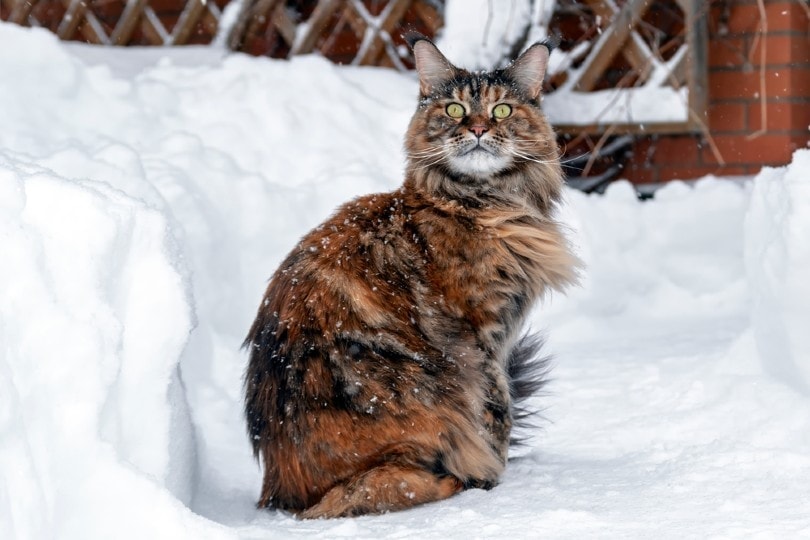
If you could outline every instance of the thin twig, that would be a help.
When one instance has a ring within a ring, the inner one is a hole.
[[[570,146],[575,147],[583,141],[589,146],[589,152],[593,152],[599,145],[599,140],[595,146],[591,144],[590,134],[582,130],[570,143]],[[597,114],[595,119],[597,124],[602,117],[623,97],[621,93],[616,90],[607,105]],[[630,70],[622,76],[622,77],[615,85],[621,89],[636,73],[634,70]],[[619,121],[615,121],[607,125],[604,133],[613,132],[622,125]]]
[[[512,0],[510,4],[509,12],[506,26],[504,34],[502,38],[502,43],[508,46],[508,40],[511,34],[513,23],[514,25],[515,0]]]
[[[810,5],[806,4],[806,0],[796,0],[801,8],[805,11],[807,17],[809,21],[810,19]]]
[[[700,116],[695,112],[693,108],[688,106],[688,114],[696,124],[697,123],[701,130],[701,132],[709,147],[712,152],[715,159],[720,166],[724,166],[726,163],[707,125]]]
[[[707,125],[691,105],[687,102],[685,104],[688,116],[695,123],[699,126],[702,135],[708,144],[715,160],[722,166],[726,163]],[[674,70],[670,70],[667,75],[667,79],[675,90],[678,91],[681,89],[681,84],[675,76]],[[660,50],[658,48],[650,51],[654,54],[658,54],[660,63],[665,61],[660,54]]]
[[[483,34],[482,47],[486,47],[493,16],[493,0],[488,0],[488,7],[487,18],[485,22],[485,25]]]
[[[767,33],[767,16],[764,4],[764,0],[757,0],[757,4],[760,12],[760,20],[759,31],[756,36],[754,43],[749,54],[749,59],[758,41],[761,45],[760,50],[760,68],[759,72],[760,86],[760,105],[761,125],[760,129],[745,138],[749,140],[759,137],[767,131],[767,110],[766,65],[767,43],[765,36]]]
[[[599,152],[606,142],[609,137],[615,130],[618,124],[613,122],[605,131],[602,135],[592,151],[588,161],[582,171],[581,176],[587,177],[594,163],[598,157]]]

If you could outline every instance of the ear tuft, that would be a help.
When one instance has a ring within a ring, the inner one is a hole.
[[[447,60],[433,43],[423,36],[417,34],[406,36],[413,50],[420,86],[420,91],[423,96],[429,96],[437,87],[456,76],[456,68]]]
[[[418,32],[413,31],[409,31],[401,36],[406,42],[409,47],[413,49],[416,42],[422,40],[430,41],[429,38]]]
[[[561,40],[560,36],[555,34],[549,36],[544,40],[538,43],[544,46],[548,49],[549,53],[560,46]]]
[[[533,45],[517,58],[506,70],[509,74],[529,95],[533,99],[538,98],[541,92],[543,81],[547,67],[549,55],[554,45],[553,41],[547,40]]]

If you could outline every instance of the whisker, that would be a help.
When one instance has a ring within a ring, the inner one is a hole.
[[[542,159],[538,158],[518,152],[513,150],[511,153],[513,156],[518,157],[527,161],[533,162],[539,164],[549,164],[554,163],[559,161],[560,164],[564,164],[574,160],[573,158],[567,160],[547,159]]]
[[[442,155],[435,155],[433,156],[426,156],[418,158],[412,158],[410,161],[417,164],[424,163],[428,163],[441,161],[445,157]]]
[[[557,160],[555,159],[551,159],[545,160],[534,157],[520,150],[524,149],[512,149],[513,155],[532,161],[539,163],[550,163]],[[576,157],[565,159],[560,159],[559,161],[562,165],[576,160]]]
[[[525,160],[540,164],[548,164],[556,162],[556,160],[546,160],[542,159],[520,152],[516,149],[512,149],[510,153],[514,156],[518,157]]]
[[[413,168],[417,170],[423,170],[431,167],[437,164],[442,161],[442,159],[438,159],[421,165],[414,165]]]
[[[446,156],[445,150],[441,148],[433,152],[417,157],[411,156],[412,166],[419,171],[435,165],[442,161]]]
[[[417,152],[411,152],[406,155],[414,157],[430,157],[444,154],[444,149],[440,148],[435,149]]]

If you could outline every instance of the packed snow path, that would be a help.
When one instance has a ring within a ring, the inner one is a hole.
[[[414,79],[379,69],[338,68],[314,57],[285,62],[226,55],[214,49],[126,50],[60,44],[51,34],[0,24],[0,341],[0,538],[533,538],[810,538],[810,289],[805,275],[810,264],[810,151],[797,151],[791,168],[767,170],[752,181],[703,180],[694,185],[670,184],[650,202],[638,203],[628,183],[620,183],[598,198],[571,191],[563,215],[588,267],[581,290],[548,299],[537,311],[532,326],[546,330],[556,361],[550,395],[536,401],[547,419],[511,462],[500,486],[490,491],[471,490],[447,501],[396,514],[331,521],[300,522],[281,512],[255,510],[261,472],[251,457],[241,415],[241,378],[246,358],[239,348],[271,272],[298,238],[342,201],[359,194],[392,189],[402,180],[402,137],[416,99]]]

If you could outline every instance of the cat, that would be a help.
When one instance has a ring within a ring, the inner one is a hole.
[[[536,338],[518,336],[533,302],[551,290],[563,290],[577,281],[578,262],[554,216],[564,184],[554,134],[540,108],[541,88],[551,44],[535,43],[506,68],[487,72],[472,72],[453,66],[430,40],[421,36],[410,37],[419,83],[419,101],[405,138],[407,161],[404,185],[392,192],[361,197],[340,207],[333,216],[305,236],[275,271],[245,343],[250,355],[245,378],[245,412],[254,454],[265,467],[259,506],[287,510],[302,518],[324,518],[388,512],[443,499],[465,489],[494,487],[506,465],[513,424],[521,414],[517,402],[539,388],[544,365]]]

